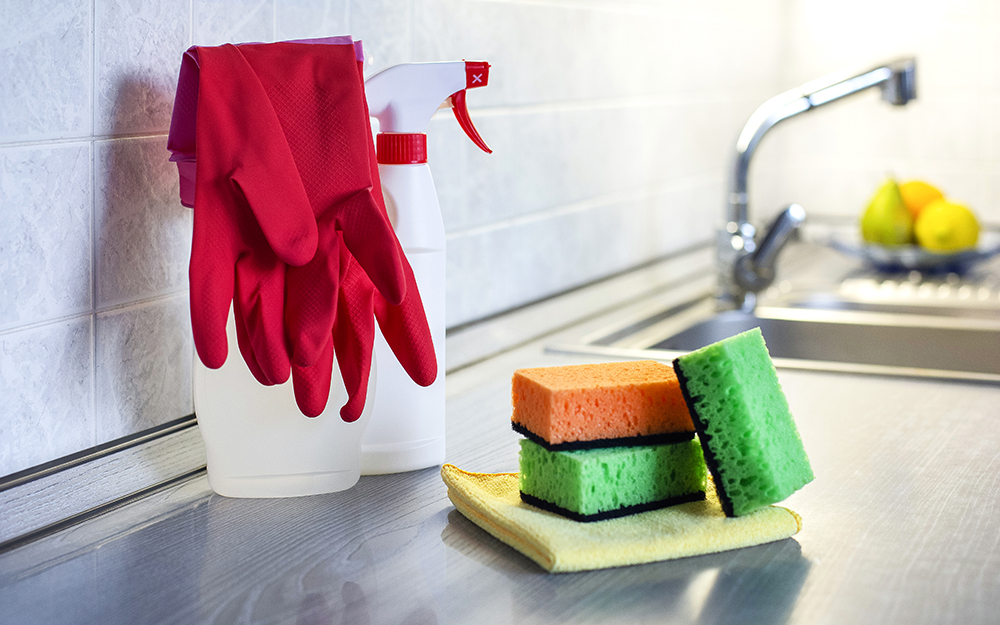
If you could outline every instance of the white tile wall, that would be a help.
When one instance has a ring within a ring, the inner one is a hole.
[[[333,33],[339,34],[348,33],[346,28],[348,4],[348,0],[284,0],[275,6],[275,40],[279,41],[300,38],[310,38],[327,36]]]
[[[180,205],[177,173],[163,165],[167,139],[162,136],[95,141],[95,240],[97,305],[102,308],[130,303],[169,293],[185,292],[187,288],[187,273],[193,218],[192,211]]]
[[[194,25],[193,40],[198,45],[212,46],[227,43],[250,42],[265,42],[274,40],[275,0],[192,0],[192,21]]]
[[[190,43],[190,0],[95,0],[95,78],[96,92],[94,118],[95,135],[121,135],[133,133],[159,133],[169,126],[180,53]]]
[[[92,196],[91,147],[89,143],[56,143],[0,148],[0,289],[0,331],[89,311],[92,306],[91,238]]]
[[[6,3],[0,11],[0,74],[3,86],[0,90],[0,137],[5,142],[86,136],[90,134],[92,126],[92,83],[93,51],[91,2],[75,0],[41,0],[37,2]]]
[[[417,2],[415,45],[421,58],[484,58],[493,63],[489,88],[468,94],[478,128],[495,153],[486,157],[468,143],[448,113],[439,115],[430,126],[430,158],[449,236],[448,325],[455,326],[578,285],[709,237],[712,223],[721,217],[725,174],[738,130],[758,102],[771,95],[777,83],[784,29],[780,2],[758,3],[751,9],[733,1],[694,6],[668,2],[520,3],[516,2]],[[709,183],[714,193],[697,206],[683,206],[668,200],[621,200],[625,198],[660,198],[662,187],[687,188]],[[676,232],[691,233],[681,241]]]
[[[175,418],[191,413],[192,343],[180,329],[190,325],[188,298],[183,294],[97,314],[95,327],[98,338],[96,356],[96,435],[99,440],[111,440],[126,432],[152,427],[166,421],[164,417]]]
[[[94,444],[94,430],[97,419],[94,408],[93,348],[94,338],[93,319],[87,315],[66,320],[0,333],[0,395],[3,399],[0,427],[0,458],[7,473],[75,452]]]
[[[721,217],[729,159],[738,130],[759,102],[779,91],[843,66],[912,51],[920,55],[920,102],[894,111],[869,96],[789,122],[765,140],[752,172],[752,200],[762,216],[793,199],[821,212],[855,211],[886,170],[932,179],[1000,218],[1000,58],[1000,12],[990,0],[951,2],[768,0],[762,2],[653,0],[42,0],[7,3],[0,11],[0,399],[0,476],[190,413],[191,356],[185,280],[192,215],[178,205],[176,176],[164,147],[181,53],[191,44],[279,40],[349,33],[366,41],[369,73],[405,61],[485,59],[493,64],[489,87],[468,94],[473,117],[495,154],[482,154],[466,140],[449,112],[442,112],[430,124],[430,158],[449,235],[447,323],[454,327],[564,290],[708,239]]]

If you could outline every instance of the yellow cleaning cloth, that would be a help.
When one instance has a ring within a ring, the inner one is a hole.
[[[789,509],[772,506],[741,517],[726,518],[710,480],[705,500],[598,522],[582,523],[536,508],[520,500],[518,473],[487,474],[467,472],[446,463],[441,470],[442,479],[448,487],[448,495],[458,511],[490,534],[524,554],[549,572],[575,572],[652,562],[717,552],[771,542],[792,536],[801,529],[801,518]]]

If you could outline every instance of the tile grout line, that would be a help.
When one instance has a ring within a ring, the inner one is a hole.
[[[98,61],[97,56],[97,39],[98,35],[97,4],[97,0],[91,0],[90,6],[91,10],[90,20],[91,34],[90,52],[91,90],[90,102],[91,108],[91,126],[88,140],[93,144],[97,128],[97,119],[98,77],[99,73],[97,65]]]
[[[189,14],[189,28],[187,46],[185,46],[185,50],[193,47],[195,39],[195,0],[188,0]],[[193,363],[194,354],[193,337],[192,335],[190,348],[191,352],[187,354],[188,361]],[[193,385],[188,396],[189,407],[193,414],[194,409],[193,400]],[[190,301],[188,305],[188,310],[190,310]],[[186,294],[189,289],[185,289]],[[188,324],[190,328],[190,321]]]
[[[0,143],[0,149],[33,148],[57,145],[94,143],[100,141],[108,141],[138,139],[161,138],[170,136],[168,132],[139,132],[137,133],[125,133],[102,135],[92,134],[86,135],[22,140]],[[96,108],[96,103],[92,99],[92,103]]]
[[[118,303],[99,308],[95,308],[24,324],[0,329],[0,336],[31,330],[46,326],[107,313],[135,308],[140,308],[180,296],[187,296],[187,288],[176,289],[138,300]]]
[[[92,122],[89,153],[90,159],[91,198],[90,215],[90,266],[91,296],[89,320],[89,329],[91,368],[89,373],[90,397],[91,445],[96,445],[98,438],[97,395],[98,390],[97,377],[98,358],[97,353],[97,316],[95,311],[97,306],[97,228],[96,222],[97,208],[97,148],[96,135],[98,119],[98,97],[99,77],[97,53],[97,0],[91,0],[91,70],[92,74],[91,111]]]

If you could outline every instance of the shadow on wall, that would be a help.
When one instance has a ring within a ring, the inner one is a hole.
[[[96,273],[96,380],[99,440],[107,440],[133,433],[191,413],[191,345],[187,298],[187,271],[192,225],[192,212],[180,205],[176,169],[168,160],[165,131],[152,135],[128,136],[128,131],[145,107],[172,100],[172,95],[130,76],[118,82],[112,138],[95,141],[95,167],[97,171],[95,242]]]

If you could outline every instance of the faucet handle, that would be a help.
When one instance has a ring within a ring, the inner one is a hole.
[[[742,256],[736,263],[735,279],[746,291],[755,292],[763,290],[773,282],[775,275],[774,265],[779,253],[790,237],[802,224],[806,216],[805,210],[799,204],[791,204],[771,223],[761,242],[752,253]]]

